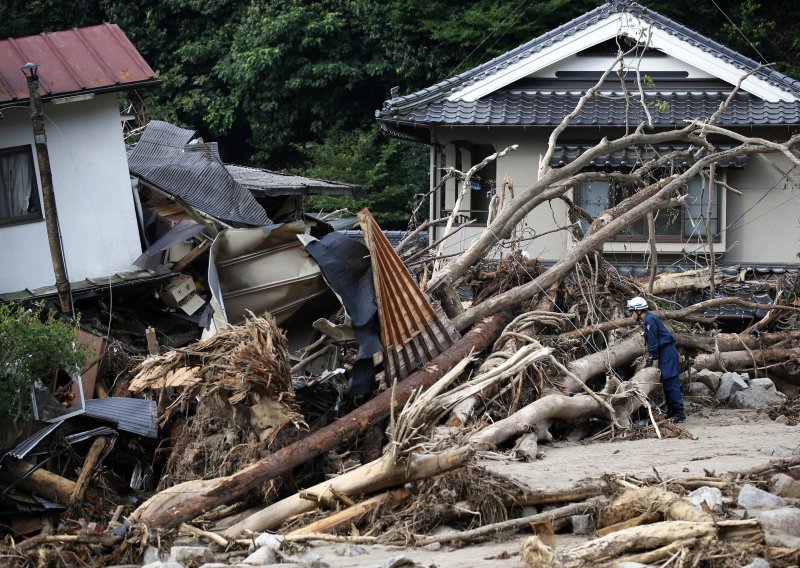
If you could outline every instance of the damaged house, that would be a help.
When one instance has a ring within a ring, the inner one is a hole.
[[[708,120],[741,79],[741,87],[716,124],[750,136],[783,141],[796,132],[800,121],[800,82],[752,60],[660,14],[628,0],[613,0],[480,66],[413,93],[392,96],[375,115],[385,134],[430,145],[431,179],[430,219],[450,216],[462,187],[461,180],[451,179],[438,188],[449,167],[464,172],[491,155],[515,144],[519,148],[489,163],[472,178],[456,214],[455,223],[473,222],[448,241],[448,255],[465,249],[485,230],[493,199],[509,199],[538,180],[547,170],[566,166],[606,136],[612,139],[634,130],[639,123],[651,121],[653,133],[682,127],[691,119]],[[719,265],[781,268],[798,263],[798,212],[800,174],[783,154],[764,153],[718,161],[714,180],[699,175],[686,186],[684,206],[659,212],[654,223],[659,266],[694,267],[696,261],[705,264],[712,249]],[[574,243],[568,205],[554,198],[549,205],[533,209],[517,232],[524,235],[520,246],[534,257],[549,263],[563,257]],[[641,270],[644,256],[649,253],[647,223],[643,219],[603,245],[604,256],[620,267]],[[632,191],[623,184],[605,181],[589,181],[575,185],[566,195],[591,218],[623,200]],[[583,171],[626,172],[650,159],[681,147],[634,147],[595,158]],[[540,172],[539,162],[545,155],[550,133],[612,65],[620,48],[631,53],[612,72],[567,127]],[[681,172],[690,163],[686,160],[672,160],[664,169]],[[444,235],[444,222],[430,232],[434,242]]]
[[[0,41],[0,239],[4,245],[0,251],[0,263],[7,268],[0,276],[0,293],[5,301],[54,294],[54,271],[45,219],[42,178],[32,126],[28,87],[22,67],[32,62],[26,73],[36,73],[43,106],[47,148],[60,233],[49,238],[60,240],[66,278],[71,282],[73,292],[145,276],[131,262],[142,252],[130,183],[117,94],[121,91],[158,85],[158,77],[117,25],[106,24]]]

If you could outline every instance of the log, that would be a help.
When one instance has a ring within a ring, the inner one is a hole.
[[[192,497],[150,519],[150,525],[154,528],[172,528],[190,520],[203,512],[240,498],[256,486],[289,472],[293,469],[353,439],[371,425],[389,416],[392,406],[403,406],[414,391],[428,388],[474,350],[478,353],[490,345],[509,321],[508,317],[498,314],[482,321],[444,352],[399,383],[396,388],[387,390],[364,404],[343,418],[276,452],[219,482],[214,488],[200,495]]]
[[[98,544],[107,547],[113,547],[122,541],[124,537],[115,535],[91,535],[80,534],[76,535],[39,535],[29,538],[15,546],[17,549],[22,552],[41,546],[42,544],[55,543],[61,544],[72,543],[77,543],[94,545]]]
[[[623,521],[598,529],[596,532],[597,537],[602,537],[608,534],[629,528],[646,524],[648,524],[664,519],[661,514],[654,512],[646,512],[639,515]]]
[[[564,568],[575,568],[600,565],[601,561],[608,561],[630,552],[653,550],[666,546],[675,541],[684,541],[688,544],[703,540],[710,540],[716,537],[715,524],[708,522],[669,521],[634,527],[619,531],[566,550],[554,552],[554,564]]]
[[[529,431],[536,425],[548,425],[555,419],[571,420],[590,417],[607,417],[607,411],[594,397],[584,394],[569,396],[558,394],[549,394],[528,405],[516,413],[485,428],[472,435],[470,443],[480,447],[488,446],[493,447]],[[620,385],[620,389],[638,388],[645,396],[659,385],[660,372],[654,368],[647,368],[640,371],[629,381]],[[626,397],[614,398],[613,406],[617,408],[627,403]]]
[[[433,476],[465,465],[471,456],[471,450],[467,447],[461,447],[434,454],[413,455],[408,465],[396,464],[388,454],[377,460],[312,487],[311,491],[321,495],[331,487],[347,495],[355,495],[373,492],[404,483]],[[262,531],[274,528],[292,516],[314,510],[317,504],[296,494],[270,505],[225,530],[222,534],[229,538],[235,538],[246,531]]]
[[[38,469],[16,485],[29,492],[61,505],[69,505],[76,488],[76,483],[70,480],[43,469]],[[8,458],[3,463],[0,475],[8,481],[15,483],[29,471],[31,466]],[[97,494],[91,491],[86,491],[85,496],[90,502],[95,503],[100,502]]]
[[[70,498],[70,506],[73,506],[82,501],[89,481],[95,470],[100,459],[108,446],[109,442],[108,438],[104,436],[98,436],[93,442],[81,468],[74,490]]]
[[[494,534],[509,530],[517,530],[528,527],[533,523],[548,520],[564,519],[575,515],[591,513],[596,509],[598,503],[594,500],[568,505],[540,513],[504,521],[469,530],[432,536],[416,541],[416,546],[425,546],[430,544],[457,541],[470,541],[476,538]]]
[[[655,486],[635,489],[627,491],[617,497],[605,508],[598,515],[598,525],[602,527],[618,524],[647,512],[659,512],[668,520],[676,520],[696,522],[713,522],[713,516],[699,510],[673,492]]]
[[[509,505],[520,506],[534,506],[557,503],[561,503],[579,501],[583,501],[589,498],[601,495],[608,494],[610,490],[609,484],[603,480],[597,480],[591,479],[578,482],[567,487],[558,487],[554,488],[550,486],[543,488],[534,490],[530,489],[520,496],[512,496],[508,503]]]
[[[303,527],[290,532],[286,536],[290,538],[299,534],[333,532],[342,526],[349,527],[350,523],[355,523],[365,515],[380,507],[393,507],[407,498],[410,494],[409,489],[401,488],[379,494],[320,520],[311,523]]]
[[[680,273],[664,273],[656,276],[651,293],[655,295],[660,295],[681,290],[694,289],[699,289],[701,290],[710,286],[712,281],[711,276],[711,271],[708,267],[703,269],[691,270]],[[722,273],[715,270],[713,282],[719,285],[722,281]]]
[[[692,364],[696,369],[706,369],[714,371],[730,371],[745,370],[780,363],[797,362],[800,358],[800,347],[786,349],[780,348],[771,348],[752,351],[732,351],[715,354],[703,354],[696,356]]]
[[[756,337],[752,335],[742,335],[730,333],[718,334],[713,336],[703,334],[675,333],[676,346],[700,351],[711,352],[721,351],[719,352],[737,351],[745,349],[759,349],[780,343],[800,340],[800,332],[782,332],[780,333],[763,333]]]

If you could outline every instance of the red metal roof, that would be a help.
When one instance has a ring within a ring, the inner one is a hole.
[[[28,102],[28,89],[21,67],[28,61],[39,65],[40,91],[45,100],[65,96],[129,89],[159,83],[156,74],[139,53],[121,29],[115,24],[104,23],[99,25],[41,34],[16,39],[12,38],[0,41],[0,108]]]

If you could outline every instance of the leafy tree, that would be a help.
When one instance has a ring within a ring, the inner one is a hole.
[[[37,380],[48,380],[55,370],[61,369],[76,374],[85,361],[86,350],[76,342],[77,324],[73,325],[61,321],[51,312],[26,310],[22,305],[0,304],[0,420],[20,421],[26,417],[30,407],[30,387]]]

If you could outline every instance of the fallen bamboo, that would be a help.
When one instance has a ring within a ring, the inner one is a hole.
[[[427,388],[434,383],[472,351],[481,351],[491,344],[509,320],[504,316],[498,314],[482,321],[443,353],[399,383],[395,389],[386,390],[341,419],[280,450],[224,479],[213,488],[200,495],[194,496],[160,513],[148,521],[153,528],[171,528],[191,519],[205,511],[240,498],[254,487],[281,475],[351,440],[371,425],[387,417],[393,406],[402,405],[414,391]]]
[[[469,541],[473,539],[509,530],[517,530],[528,527],[531,523],[549,520],[563,519],[576,515],[593,513],[599,503],[594,499],[587,502],[572,504],[536,514],[500,522],[469,530],[432,536],[415,541],[417,546],[425,546],[429,544],[457,541]]]

